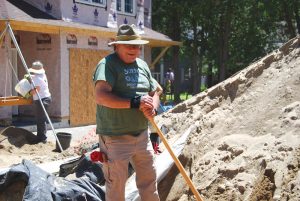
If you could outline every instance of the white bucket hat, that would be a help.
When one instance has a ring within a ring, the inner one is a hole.
[[[40,74],[44,74],[45,72],[44,67],[43,69],[43,65],[40,61],[36,61],[32,63],[32,67],[28,69],[30,73]]]
[[[148,43],[150,42],[146,40],[142,40],[140,35],[135,31],[135,27],[134,25],[122,24],[124,25],[120,25],[116,38],[116,41],[115,41],[108,43],[109,47],[110,45],[119,44],[137,45],[143,45]]]

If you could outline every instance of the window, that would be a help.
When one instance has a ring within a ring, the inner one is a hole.
[[[104,4],[104,0],[92,0],[93,4],[94,3]]]
[[[132,15],[133,11],[133,0],[125,0],[125,12],[127,13],[131,13]]]
[[[108,0],[76,0],[76,3],[80,3],[85,4],[96,6],[105,7],[106,5],[106,1]]]
[[[136,0],[118,0],[116,1],[117,5],[117,9],[118,13],[130,15],[135,15],[135,10]]]
[[[121,4],[122,4],[121,1],[122,0],[117,0],[117,11],[122,11]]]

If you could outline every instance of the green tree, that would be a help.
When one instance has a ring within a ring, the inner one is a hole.
[[[181,1],[157,1],[153,2],[153,10],[152,14],[153,18],[153,28],[156,30],[163,30],[162,32],[169,36],[173,40],[178,41],[182,41],[181,34],[181,17],[183,14],[184,9],[182,8],[183,0]],[[180,72],[179,65],[180,51],[178,46],[174,46],[172,49],[172,56],[170,57],[172,61],[172,66],[174,70],[175,80],[180,80]],[[174,89],[174,101],[179,103],[180,99],[180,82],[176,81]]]
[[[200,92],[201,76],[203,72],[208,78],[208,87],[209,87],[227,78],[277,47],[289,39],[295,37],[297,32],[300,33],[299,4],[298,0],[282,1],[284,0],[245,0],[241,1],[237,0],[179,0],[175,1],[159,0],[153,0],[153,28],[171,37],[173,40],[182,41],[184,45],[179,49],[174,47],[172,53],[166,56],[172,58],[175,69],[176,80],[179,80],[179,62],[185,61],[184,65],[192,69],[192,80],[193,94]],[[175,89],[175,97],[178,98],[179,87],[177,82]]]

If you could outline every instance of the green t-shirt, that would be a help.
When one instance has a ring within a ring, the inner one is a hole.
[[[117,54],[113,53],[100,61],[96,68],[93,79],[94,83],[100,80],[106,81],[111,85],[113,93],[121,97],[130,99],[137,96],[147,94],[151,91],[155,91],[155,85],[148,66],[143,60],[137,58],[135,63],[127,64],[121,61]],[[124,109],[109,108],[101,105],[97,105],[97,112],[96,116],[97,126],[97,133],[105,135],[116,135],[137,134],[146,129],[148,125],[148,121],[140,110],[132,108]]]

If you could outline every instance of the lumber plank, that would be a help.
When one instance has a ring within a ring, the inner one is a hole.
[[[33,103],[33,100],[31,99],[27,99],[20,96],[11,96],[9,97],[0,97],[0,106],[6,106],[23,105],[29,105]]]

